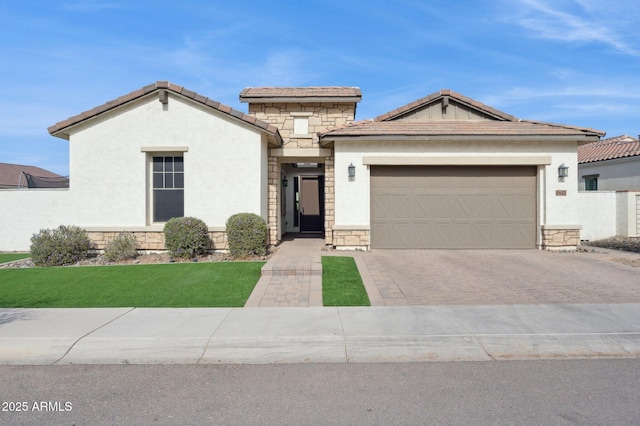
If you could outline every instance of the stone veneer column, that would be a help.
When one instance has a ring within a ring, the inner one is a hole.
[[[580,243],[580,225],[574,225],[567,226],[557,225],[558,226],[551,225],[543,225],[541,230],[542,234],[542,249],[549,250],[575,250]]]
[[[333,245],[333,228],[335,221],[335,181],[334,162],[333,149],[331,157],[326,157],[324,168],[324,178],[325,186],[324,190],[325,194],[325,212],[324,210],[325,217],[324,221],[325,235],[325,245]]]
[[[280,173],[280,165],[278,162],[278,157],[272,156],[268,156],[268,214],[267,223],[269,234],[269,239],[268,244],[275,245],[279,242],[279,205]]]

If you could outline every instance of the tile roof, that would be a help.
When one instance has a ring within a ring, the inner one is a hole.
[[[623,135],[606,139],[592,143],[582,145],[578,147],[578,163],[581,164],[620,158],[629,157],[640,156],[640,140],[627,135]]]
[[[402,120],[400,121],[362,121],[325,132],[320,136],[324,140],[331,140],[335,137],[434,137],[478,136],[487,137],[491,136],[500,137],[589,137],[596,138],[604,134],[596,130],[525,120],[513,121],[476,120],[470,121],[443,120],[425,121],[416,121]]]
[[[144,96],[162,89],[169,91],[182,96],[211,108],[257,127],[264,131],[273,135],[278,143],[282,143],[278,128],[270,124],[260,120],[253,116],[249,115],[189,90],[183,87],[167,81],[157,81],[157,82],[119,97],[118,98],[60,122],[48,128],[49,133],[55,136],[64,137],[69,137],[63,131],[79,123],[97,116],[105,112],[121,106]]]
[[[435,101],[441,98],[446,97],[452,98],[461,103],[475,108],[497,119],[509,121],[517,121],[517,118],[482,103],[471,98],[462,95],[448,89],[443,89],[438,92],[433,93],[427,96],[379,116],[374,119],[376,121],[386,121],[395,119],[403,115]]]
[[[556,137],[573,137],[595,139],[604,136],[605,132],[597,130],[553,123],[549,123],[531,120],[522,120],[465,96],[447,89],[443,89],[394,110],[381,115],[372,120],[356,122],[325,132],[320,135],[326,143],[337,137],[361,137],[376,138],[391,137],[421,138],[428,137],[434,139],[440,137],[450,138],[461,137],[511,137],[515,138]],[[460,120],[400,120],[403,116],[434,102],[440,101],[444,96],[478,110],[492,119]]]
[[[239,96],[241,102],[263,102],[267,101],[276,102],[282,102],[299,100],[320,101],[331,101],[360,102],[362,95],[360,88],[356,87],[332,86],[313,86],[311,87],[250,87],[243,89]]]
[[[41,168],[40,167],[23,165],[6,163],[0,163],[0,187],[17,187],[20,182],[21,173],[24,172],[34,176],[50,178],[60,178],[62,176]],[[26,186],[26,182],[24,181],[21,183]]]

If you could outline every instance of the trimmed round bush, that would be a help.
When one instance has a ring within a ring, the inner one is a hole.
[[[166,224],[164,228],[165,248],[172,257],[187,258],[194,257],[199,254],[203,254],[208,251],[210,244],[207,225],[202,220],[192,217],[178,217],[170,219]]]
[[[267,226],[264,220],[258,215],[251,213],[240,213],[232,216],[227,220],[226,227],[227,239],[230,252],[233,257],[238,258],[245,258],[254,255],[262,256],[266,255],[267,249],[267,239],[268,235]]]
[[[104,254],[107,259],[112,262],[122,260],[131,259],[135,258],[138,254],[137,250],[138,244],[137,240],[134,234],[130,232],[123,232],[118,235],[108,243],[104,251]]]
[[[61,266],[74,264],[88,257],[91,246],[91,242],[85,230],[76,226],[68,226],[62,225],[55,229],[44,229],[31,237],[31,248],[30,248],[32,260],[36,266]]]

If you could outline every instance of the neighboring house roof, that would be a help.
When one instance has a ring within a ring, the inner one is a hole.
[[[627,135],[623,135],[606,139],[592,143],[583,145],[578,147],[578,163],[581,164],[607,160],[630,157],[640,156],[640,140]]]
[[[48,128],[49,133],[55,136],[68,139],[69,135],[67,130],[73,126],[80,123],[96,117],[103,113],[114,109],[140,98],[159,91],[166,90],[194,101],[239,120],[256,127],[272,136],[276,144],[281,145],[282,140],[277,127],[256,118],[252,116],[186,89],[183,87],[167,81],[157,81],[156,83],[149,85],[89,110],[60,122]]]
[[[32,176],[38,178],[44,178],[45,181],[55,182],[56,186],[45,186],[48,187],[68,187],[68,179],[64,177],[39,167],[6,163],[0,163],[0,188],[8,188],[29,187],[29,183],[27,181],[27,176]],[[66,181],[66,186],[61,186],[58,184],[64,184]]]
[[[320,134],[323,144],[331,143],[336,138],[388,139],[388,137],[413,139],[430,138],[496,139],[505,138],[530,139],[541,138],[571,138],[585,141],[596,140],[605,135],[605,132],[586,128],[528,120],[522,120],[488,106],[482,103],[448,90],[442,90],[387,113],[381,115],[372,120],[356,122]],[[485,119],[406,119],[413,113],[439,102],[446,108],[450,100],[454,101],[477,113]]]
[[[260,87],[256,88],[250,87],[246,88],[240,93],[239,98],[241,102],[250,103],[256,103],[273,102],[273,103],[309,101],[314,102],[360,102],[362,95],[360,88],[356,87],[330,86],[316,86],[314,87]]]

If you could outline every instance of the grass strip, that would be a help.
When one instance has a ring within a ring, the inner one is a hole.
[[[323,306],[370,306],[370,302],[354,259],[353,257],[333,256],[325,256],[321,257],[323,270],[322,276],[323,302]]]
[[[210,263],[188,263],[145,265],[67,267],[14,269],[0,269],[0,307],[70,308],[75,307],[240,307],[244,305],[260,276],[260,270],[265,262],[214,262]]]
[[[30,253],[0,253],[0,264],[10,262],[17,260],[28,258],[31,256]]]

